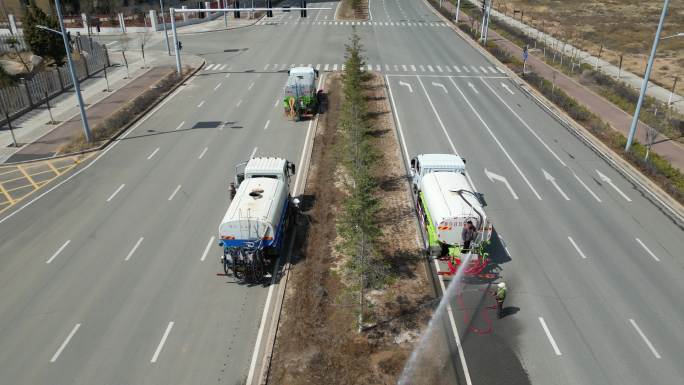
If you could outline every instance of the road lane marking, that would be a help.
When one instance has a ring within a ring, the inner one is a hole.
[[[62,352],[66,347],[75,334],[77,332],[81,325],[80,323],[77,323],[67,337],[63,342],[57,351],[56,351],[49,362],[54,363],[58,358]]]
[[[461,73],[461,71],[458,66],[454,65],[453,66],[454,70],[458,73]]]
[[[499,175],[489,171],[485,168],[484,171],[486,175],[490,181],[494,182],[494,180],[498,180],[506,185],[509,191],[515,200],[518,200],[519,198],[515,192],[510,184],[505,177]]]
[[[445,93],[448,94],[448,92],[445,86],[441,83],[436,82],[432,82],[432,84],[433,86],[442,88]]]
[[[468,82],[468,86],[477,94],[479,94],[479,93],[475,86],[470,82]]]
[[[598,201],[598,202],[602,202],[600,198],[581,180],[578,175],[576,175],[573,171],[573,175],[580,184],[594,197],[594,199]]]
[[[16,165],[17,168],[30,183],[34,188],[34,189],[38,189],[39,187],[38,185],[33,179],[25,170],[21,165]]]
[[[555,177],[554,177],[544,169],[542,167],[542,169],[545,179],[549,181],[563,197],[566,201],[569,201],[570,199],[557,183]]]
[[[274,106],[275,109],[278,105],[280,101],[280,100],[278,97],[275,101]]]
[[[185,123],[185,121],[182,121],[175,129],[175,131],[179,130]]]
[[[251,90],[253,88],[254,84],[254,82],[250,83],[250,84],[248,88],[248,90]]]
[[[477,118],[478,118],[497,144],[498,146],[511,163],[522,178],[533,192],[538,199],[538,200],[542,200],[542,198],[539,194],[534,188],[531,183],[524,174],[512,158],[492,131],[474,107],[466,97],[462,91],[457,85],[453,78],[449,78],[451,82],[461,95],[464,100],[475,114]]]
[[[337,71],[338,69],[338,64],[333,64],[333,71]]]
[[[565,162],[561,159],[531,127],[511,108],[509,104],[505,102],[503,98],[483,79],[481,79],[482,83],[496,96],[499,101],[507,107],[507,108],[527,129],[547,150],[549,152],[565,167],[568,167]]]
[[[169,196],[168,201],[171,201],[180,189],[181,187],[181,185],[178,185],[171,195]]]
[[[483,66],[479,66],[479,68],[483,73],[487,73],[487,71]]]
[[[264,130],[268,129],[268,127],[270,124],[270,120],[267,120],[266,124],[265,122]]]
[[[147,158],[147,160],[150,160],[159,150],[159,148],[156,148]]]
[[[586,256],[576,243],[569,235],[567,238],[579,254],[583,260],[588,258]]]
[[[202,159],[205,154],[208,150],[208,147],[205,147],[199,155],[197,159]]]
[[[225,77],[225,78],[229,78],[231,74],[229,73],[227,73]],[[230,68],[229,69],[230,71]]]
[[[428,70],[431,72],[435,72],[432,66],[431,65],[427,65]]]
[[[252,152],[249,159],[255,158],[254,157],[256,153],[258,148],[259,147],[255,147]]]
[[[655,348],[651,342],[636,323],[634,319],[629,319],[629,321],[637,332],[647,345],[648,347],[656,358],[660,360],[661,356]]]
[[[204,261],[211,247],[215,240],[215,236],[212,236],[209,241],[204,250],[202,255],[200,259],[200,261]]]
[[[540,322],[549,341],[554,351],[557,356],[561,356],[562,355],[555,340],[551,334],[543,318],[544,317],[538,317],[539,321]]]
[[[203,99],[197,106],[197,108],[200,108],[205,102]]]
[[[324,67],[324,71],[328,71],[329,69],[329,64],[325,64]]]
[[[479,73],[478,69],[474,66],[470,66],[473,71],[473,72],[478,73]]]
[[[241,105],[242,101],[242,99],[241,99],[237,102],[236,107],[239,107]]]
[[[154,353],[150,362],[155,364],[157,360],[169,335],[173,326],[174,326],[174,322],[172,320],[168,325],[157,348]]]
[[[631,202],[631,199],[624,193],[613,183],[611,179],[596,169],[595,171],[596,171],[602,181],[608,184],[623,197],[623,198],[629,202]]]
[[[660,262],[660,259],[643,243],[639,238],[635,238],[636,240],[641,246],[652,258],[658,262]]]
[[[407,87],[409,89],[410,93],[414,93],[413,92],[411,84],[401,81],[400,81],[397,83],[401,86]]]
[[[139,239],[133,247],[125,258],[125,259],[123,260],[128,261],[140,245],[144,239],[144,237],[140,237]]]
[[[501,86],[507,90],[511,95],[514,95],[514,93],[508,86],[508,85],[503,82],[501,82]]]
[[[71,241],[69,240],[68,240],[46,261],[46,264],[49,264],[69,245]]]
[[[218,83],[214,88],[215,92],[222,84],[222,83]]]
[[[106,202],[110,202],[125,186],[125,184],[121,184],[108,198],[106,201]]]

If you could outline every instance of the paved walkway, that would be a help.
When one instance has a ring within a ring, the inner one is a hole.
[[[528,68],[547,79],[552,80],[555,72],[555,82],[558,87],[582,104],[595,114],[600,117],[618,131],[627,137],[633,116],[628,114],[606,99],[585,87],[532,54],[530,54],[527,63]],[[658,135],[651,150],[662,156],[680,170],[684,170],[684,145],[673,141],[662,135]],[[514,57],[522,58],[522,48],[511,42],[490,29],[489,41],[494,41]],[[646,143],[647,126],[640,122],[636,138],[642,143]],[[449,9],[452,15],[456,8],[450,3],[444,2],[445,9]],[[469,21],[462,11],[459,16],[462,21]]]

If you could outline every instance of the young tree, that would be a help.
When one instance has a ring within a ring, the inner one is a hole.
[[[27,73],[31,72],[27,64],[22,57],[18,47],[19,43],[18,39],[14,36],[10,36],[6,38],[5,39],[5,43],[9,45],[14,51],[20,61],[24,67]]]
[[[151,37],[151,34],[149,30],[145,30],[145,31],[138,34],[138,36],[143,62],[143,68],[146,68],[145,49],[145,47],[149,41]]]
[[[38,28],[37,26],[44,26],[56,30],[60,29],[58,21],[54,17],[46,15],[40,8],[33,6],[28,7],[26,16],[23,22],[24,38],[33,53],[39,56],[52,58],[57,65],[63,64],[66,53],[62,36],[53,32]]]
[[[119,40],[119,44],[122,55],[122,56],[127,73],[127,77],[130,77],[129,71],[129,67],[125,53],[128,50],[130,41],[131,40],[129,36],[125,33],[123,34],[122,34]]]

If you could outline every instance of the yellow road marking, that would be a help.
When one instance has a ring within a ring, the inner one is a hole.
[[[28,181],[33,185],[36,190],[39,187],[27,172],[19,165],[17,165],[17,167]]]
[[[6,171],[0,172],[0,176],[3,175],[13,173],[15,173],[19,171],[15,168],[17,167],[10,167],[12,168],[8,171]]]
[[[14,204],[14,200],[13,199],[9,193],[4,187],[2,183],[0,181],[0,190],[5,196],[7,201],[9,202],[10,206]]]
[[[60,174],[59,170],[53,165],[51,161],[47,161],[48,166],[49,166],[56,175],[59,176]]]

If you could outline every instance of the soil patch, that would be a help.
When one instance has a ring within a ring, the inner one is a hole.
[[[419,244],[414,212],[382,76],[373,74],[365,86],[371,119],[376,130],[372,143],[382,154],[381,166],[382,174],[377,174],[380,187],[381,208],[379,221],[383,232],[378,248],[389,263],[392,271],[391,284],[367,294],[372,322],[362,333],[357,332],[355,318],[358,307],[347,300],[347,288],[333,268],[339,263],[333,248],[336,237],[336,214],[340,209],[345,194],[333,177],[339,169],[337,125],[343,94],[341,74],[333,74],[326,80],[325,89],[329,90],[327,111],[321,115],[313,149],[310,176],[305,189],[304,208],[309,219],[306,239],[299,239],[294,254],[289,284],[286,292],[268,379],[268,384],[395,384],[418,336],[429,319],[434,298]]]
[[[337,15],[337,20],[369,20],[369,0],[341,0],[340,4],[338,5],[340,8]]]

